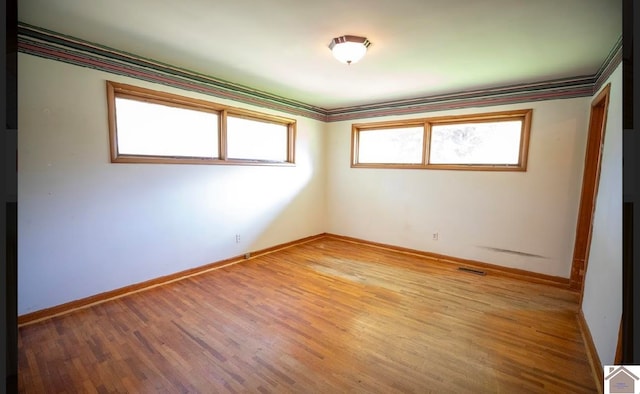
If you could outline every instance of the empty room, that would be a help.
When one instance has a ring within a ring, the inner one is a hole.
[[[618,1],[379,1],[150,1],[23,0],[18,3],[18,108],[17,387],[20,392],[155,393],[270,392],[329,393],[352,392],[401,393],[602,392],[605,366],[625,361],[623,299],[622,122],[622,3]]]

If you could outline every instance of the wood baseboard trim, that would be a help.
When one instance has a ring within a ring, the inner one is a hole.
[[[582,309],[580,309],[576,316],[579,328],[585,345],[589,363],[592,371],[594,382],[597,386],[598,392],[602,394],[604,387],[604,378],[602,365],[595,346],[592,336]]]
[[[281,250],[313,241],[325,237],[325,233],[315,235],[311,236],[259,250],[250,253],[250,257],[246,258],[242,255],[211,263],[201,266],[160,277],[101,293],[91,296],[18,316],[18,327],[24,326],[76,311],[85,308],[128,295],[171,283],[208,272],[216,270]]]
[[[571,290],[569,286],[570,282],[568,278],[559,277],[518,269],[491,264],[478,261],[465,259],[423,251],[392,245],[369,241],[351,237],[327,233],[326,236],[346,241],[380,248],[427,258],[438,261],[478,269],[494,275],[498,275],[527,281],[535,283],[541,283],[557,287],[565,288]]]
[[[442,262],[480,269],[491,274],[505,276],[537,283],[542,283],[569,289],[569,279],[557,277],[470,260],[386,244],[351,237],[328,233],[321,233],[316,235],[277,245],[272,247],[250,252],[249,260],[255,258],[294,246],[313,241],[320,238],[329,237],[345,241],[418,256]],[[234,257],[138,283],[44,309],[18,316],[18,327],[35,323],[131,294],[142,291],[229,266],[247,260],[244,255]]]

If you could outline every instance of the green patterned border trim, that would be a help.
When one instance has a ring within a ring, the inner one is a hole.
[[[595,75],[555,80],[532,84],[522,84],[497,88],[426,97],[331,109],[322,108],[216,78],[82,40],[23,23],[18,24],[18,48],[20,52],[142,80],[231,100],[326,122],[342,121],[374,117],[412,114],[462,108],[489,106],[548,100],[592,96],[622,61],[622,38],[620,37]]]

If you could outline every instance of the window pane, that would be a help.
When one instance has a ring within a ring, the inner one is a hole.
[[[118,153],[126,155],[164,156],[218,158],[218,114],[163,105],[116,97],[115,101],[118,145]]]
[[[422,159],[424,128],[423,126],[371,130],[360,130],[358,142],[358,154],[357,163],[363,163],[388,164],[420,164]]]
[[[286,162],[288,159],[288,125],[284,124],[279,124],[237,117],[227,116],[227,156],[231,159],[241,159]]]
[[[515,121],[484,122],[472,123],[462,123],[447,125],[432,125],[431,130],[431,138],[429,164],[488,164],[517,165],[519,161],[522,120]]]

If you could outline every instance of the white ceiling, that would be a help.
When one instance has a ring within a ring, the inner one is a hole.
[[[622,0],[327,0],[314,2],[298,0],[22,0],[18,2],[19,21],[284,97],[326,109],[437,95],[596,74],[622,34]],[[348,67],[332,58],[328,45],[332,38],[346,34],[364,35],[372,42],[367,55],[358,63]]]

